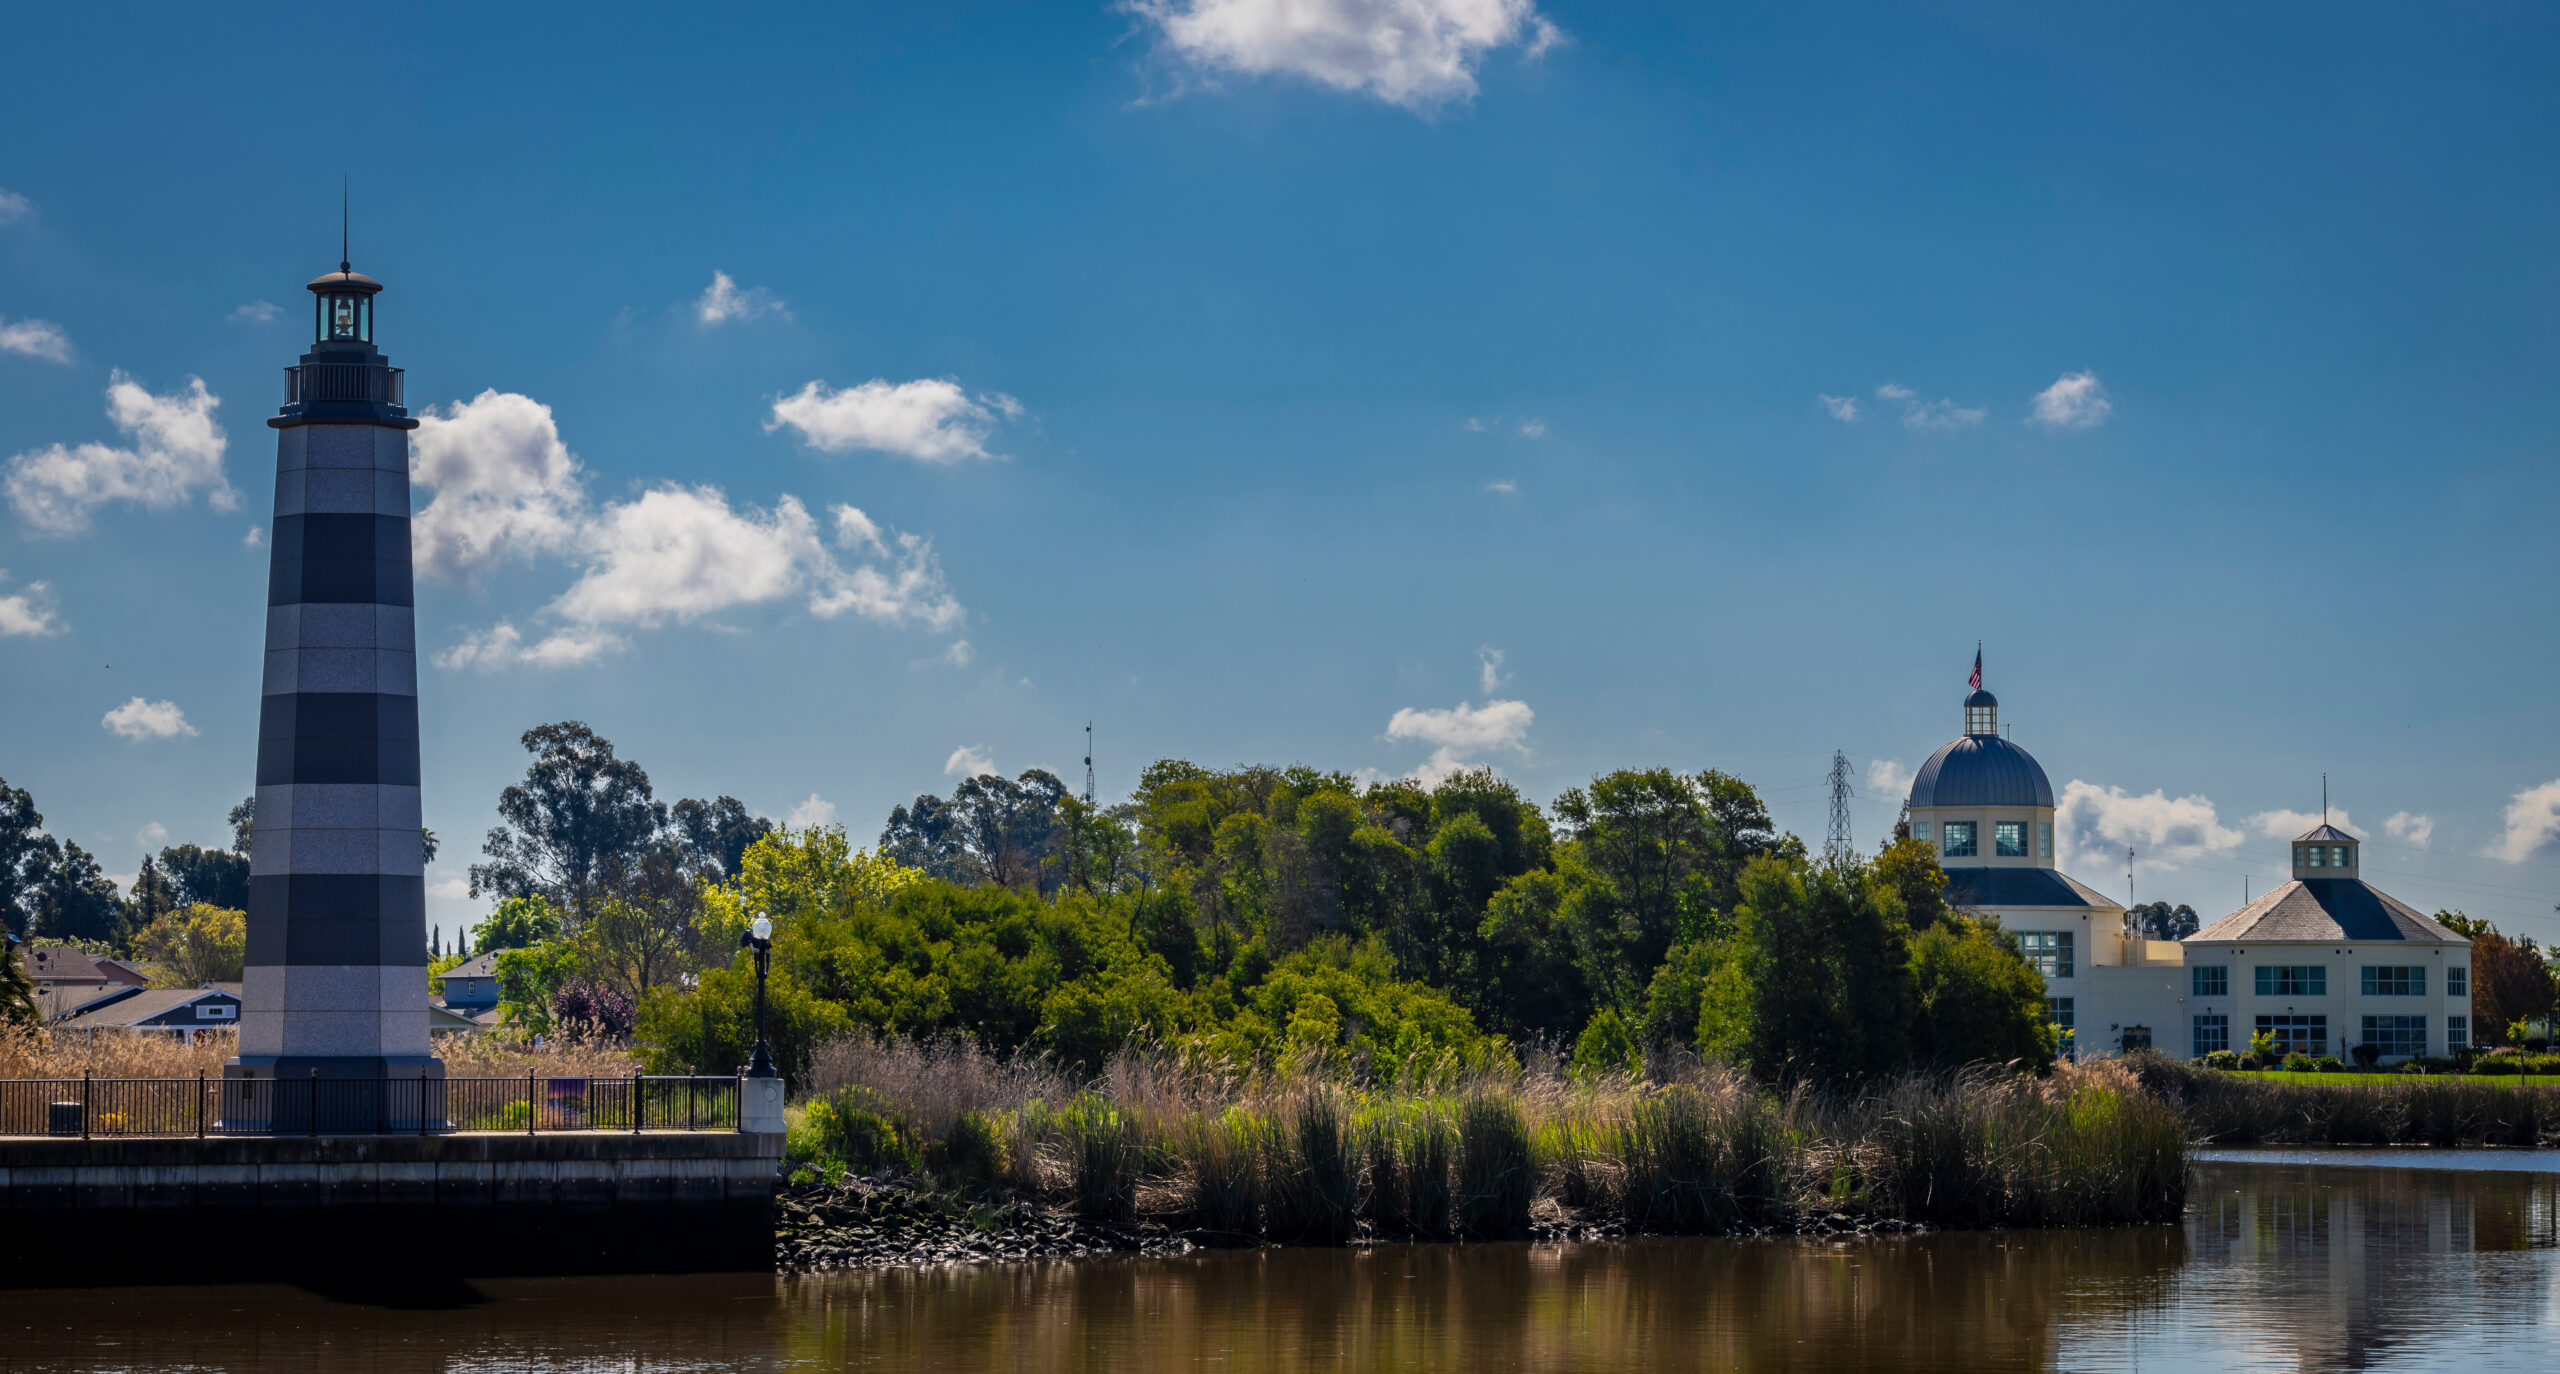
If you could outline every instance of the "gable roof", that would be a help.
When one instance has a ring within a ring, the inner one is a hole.
[[[134,995],[140,990],[126,986],[74,982],[37,987],[35,995],[40,1021],[52,1023],[89,1007],[102,1005]]]
[[[30,976],[38,981],[103,983],[108,976],[98,968],[94,957],[75,947],[30,947],[25,953]]]
[[[2335,841],[2360,843],[2357,837],[2325,822],[2318,827],[2296,838],[2296,842],[2319,841]]]
[[[473,958],[444,972],[442,978],[495,978],[495,960],[500,951],[492,951]]]
[[[2121,910],[2119,905],[2056,870],[2034,867],[2005,867],[1975,866],[1945,869],[1948,883],[1944,896],[1950,906],[1962,908],[2051,907]]]
[[[217,984],[193,989],[159,989],[141,990],[102,1006],[91,1007],[61,1023],[62,1028],[127,1027],[139,1024],[206,1000],[224,999],[237,1004],[240,999],[240,984]]]
[[[2296,941],[2303,942],[2399,941],[2467,946],[2471,941],[2359,879],[2323,878],[2290,881],[2189,937],[2184,942]]]

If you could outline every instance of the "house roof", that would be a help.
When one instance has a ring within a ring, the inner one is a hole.
[[[1907,804],[1913,808],[1985,806],[2054,807],[2053,791],[2042,768],[2027,751],[1996,735],[1966,735],[1943,746],[1923,764],[1914,778]]]
[[[499,951],[492,951],[473,958],[439,975],[446,978],[495,978],[495,960]]]
[[[110,981],[138,987],[145,986],[152,982],[158,971],[158,966],[124,959],[100,956],[93,958],[93,964],[102,976]]]
[[[107,977],[91,955],[75,947],[33,947],[27,950],[26,958],[30,974],[37,981],[102,983]]]
[[[241,984],[213,984],[194,989],[148,989],[81,1013],[60,1024],[67,1029],[136,1025],[207,999],[224,998],[237,1003],[240,998]]]
[[[2292,880],[2189,937],[2183,942],[2299,942],[2400,941],[2468,946],[2470,941],[2402,902],[2360,880],[2346,877]]]
[[[2053,907],[2122,910],[2119,905],[2056,870],[2037,867],[2007,867],[1975,866],[1946,868],[1948,883],[1944,896],[1950,906],[1962,908]]]
[[[2325,822],[2316,828],[2298,837],[2295,842],[2322,841],[2331,841],[2360,843],[2357,837]]]
[[[127,986],[75,982],[38,987],[35,994],[39,1020],[51,1024],[84,1008],[133,995],[138,989]]]

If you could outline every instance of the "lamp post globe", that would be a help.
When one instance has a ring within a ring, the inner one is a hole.
[[[759,912],[750,927],[746,942],[752,948],[757,981],[756,1018],[756,1041],[747,1074],[750,1078],[773,1078],[778,1076],[769,1045],[766,1028],[766,985],[769,969],[772,923],[764,913]]]

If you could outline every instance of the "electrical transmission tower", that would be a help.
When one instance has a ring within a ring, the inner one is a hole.
[[[1083,800],[1088,810],[1095,805],[1095,786],[1092,743],[1093,729],[1090,721],[1086,727],[1087,741],[1084,760],[1086,774]]]
[[[1849,802],[1851,796],[1850,765],[1845,753],[1836,750],[1828,777],[1830,792],[1829,822],[1825,848],[1826,858],[1834,862],[1844,862],[1853,856]]]

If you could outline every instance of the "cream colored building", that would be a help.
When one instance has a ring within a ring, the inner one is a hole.
[[[2255,1030],[2268,1030],[2284,1047],[2347,1057],[2355,1044],[2375,1044],[2384,1061],[2461,1049],[2468,1044],[2468,940],[2360,880],[2360,840],[2326,824],[2293,842],[2294,879],[2183,941],[2150,940],[2124,932],[2125,907],[2056,868],[2053,789],[2037,760],[1999,733],[1996,697],[1978,689],[1965,702],[1965,733],[1933,754],[1915,776],[1907,806],[1912,836],[1931,843],[1949,880],[1945,898],[1958,909],[1996,918],[2046,977],[2049,1013],[2075,1056],[2112,1055],[2143,1046],[2186,1058],[2225,1048],[2245,1051]]]

